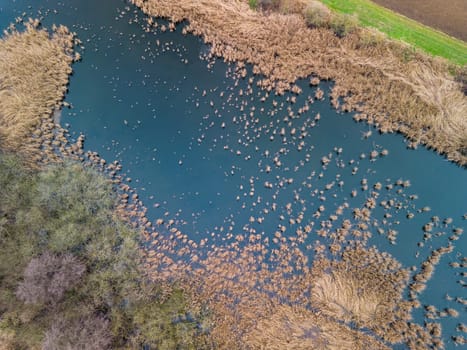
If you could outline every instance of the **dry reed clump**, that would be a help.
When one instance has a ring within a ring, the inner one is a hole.
[[[340,261],[330,261],[326,259],[316,262],[313,271],[311,297],[311,304],[324,315],[338,321],[342,321],[348,324],[353,323],[359,328],[371,329],[376,335],[391,343],[396,343],[404,340],[404,335],[400,330],[406,328],[407,322],[411,317],[411,304],[403,299],[403,290],[407,287],[409,275],[408,271],[402,269],[399,263],[386,254],[381,254],[375,249],[348,249],[344,252]]]
[[[331,17],[331,12],[328,7],[319,1],[315,0],[310,0],[307,5],[303,11],[303,15],[305,19],[307,25],[311,27],[317,27],[317,28],[326,26],[329,24]]]
[[[467,96],[467,65],[464,65],[463,67],[455,69],[456,70],[455,75],[455,80],[461,85],[461,89],[465,96]]]
[[[270,317],[258,320],[254,329],[245,336],[245,343],[249,348],[254,349],[287,350],[306,350],[323,349],[332,350],[351,349],[356,350],[363,349],[386,350],[391,349],[374,338],[361,332],[353,330],[346,326],[331,320],[321,315],[296,307],[280,305]]]
[[[340,40],[331,30],[324,28],[309,29],[302,13],[283,14],[279,12],[260,12],[250,9],[246,1],[236,0],[131,0],[146,13],[153,16],[170,18],[174,23],[186,19],[190,21],[188,30],[201,37],[212,46],[212,54],[223,58],[227,61],[239,61],[252,63],[254,73],[265,76],[257,83],[269,90],[275,89],[280,95],[299,78],[304,78],[313,73],[323,79],[333,79],[335,83],[332,94],[333,104],[343,110],[359,112],[357,118],[376,125],[382,132],[402,131],[412,142],[425,144],[443,154],[449,159],[463,165],[467,163],[467,99],[460,90],[460,84],[454,81],[448,71],[448,65],[443,61],[420,54],[401,44],[385,40],[371,40],[371,45],[362,45],[361,28]],[[344,104],[339,106],[338,97],[344,97]]]
[[[359,39],[358,46],[362,48],[367,48],[376,47],[379,45],[384,45],[384,44],[387,39],[387,35],[384,33],[375,28],[367,27],[369,28],[361,28],[360,32],[359,33]]]
[[[278,8],[281,13],[284,14],[299,14],[303,13],[304,10],[308,4],[308,0],[280,0]]]
[[[330,21],[330,27],[338,37],[342,38],[353,32],[354,32],[358,29],[359,23],[357,16],[353,15],[345,14],[333,14]]]
[[[326,314],[331,315],[336,319],[341,319],[345,322],[349,323],[354,321],[357,324],[371,324],[377,317],[378,308],[380,304],[380,300],[377,291],[361,288],[358,280],[353,276],[349,276],[344,272],[331,271],[322,275],[320,279],[314,284],[313,293],[313,298],[320,307]]]
[[[0,149],[8,151],[16,151],[26,155],[28,159],[36,162],[43,158],[42,152],[50,148],[55,138],[52,131],[56,128],[51,114],[60,108],[60,104],[66,92],[69,76],[72,72],[71,65],[74,59],[73,53],[74,37],[65,26],[55,27],[51,33],[38,28],[38,20],[30,20],[25,26],[24,31],[20,32],[11,27],[0,41]]]
[[[268,14],[272,11],[277,11],[283,14],[301,14],[306,9],[310,2],[310,0],[257,0],[253,1],[257,6],[251,6],[251,1],[247,1],[249,2],[251,8],[261,10]],[[316,0],[312,2],[317,2]],[[327,8],[324,4],[323,6]]]

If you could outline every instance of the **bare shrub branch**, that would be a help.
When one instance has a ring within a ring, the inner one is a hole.
[[[77,258],[70,254],[55,255],[48,252],[46,252],[40,256],[31,260],[24,271],[24,279],[19,285],[16,292],[18,298],[28,304],[56,303],[61,299],[66,291],[71,289],[76,285],[86,269],[84,264],[79,262]]]

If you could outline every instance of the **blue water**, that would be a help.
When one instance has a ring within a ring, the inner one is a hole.
[[[127,176],[148,209],[148,217],[154,221],[158,218],[173,219],[180,230],[196,241],[209,237],[210,241],[221,244],[233,235],[253,232],[272,237],[279,226],[285,226],[285,236],[293,236],[298,226],[313,225],[313,232],[344,202],[351,208],[363,206],[375,183],[380,182],[383,188],[377,202],[390,199],[401,203],[401,209],[385,209],[378,205],[372,214],[373,222],[385,230],[394,229],[399,231],[395,246],[373,226],[370,243],[394,255],[405,267],[419,266],[432,250],[446,244],[454,226],[467,229],[463,215],[467,213],[467,172],[427,149],[408,150],[402,135],[381,135],[367,124],[354,122],[351,114],[339,114],[330,107],[329,98],[309,105],[309,110],[298,116],[298,111],[315,91],[305,80],[298,83],[304,89],[293,104],[286,100],[294,95],[266,97],[253,81],[251,94],[246,96],[251,69],[246,79],[237,80],[231,72],[236,68],[219,60],[211,62],[204,57],[210,50],[198,37],[181,35],[181,25],[175,32],[145,31],[145,16],[122,0],[92,0],[46,1],[21,0],[17,1],[0,1],[0,26],[4,28],[19,15],[42,17],[43,26],[50,27],[53,23],[67,25],[83,41],[82,53],[83,61],[74,65],[67,100],[74,107],[62,111],[62,122],[76,136],[82,132],[86,137],[86,149],[96,151],[108,161],[119,160]],[[449,306],[461,312],[458,318],[441,318],[446,349],[455,348],[451,338],[458,323],[467,323],[466,306],[445,299],[446,295],[467,298],[460,273],[466,269],[451,269],[449,263],[467,255],[466,240],[464,235],[455,243],[455,251],[443,257],[420,299],[423,305],[434,304],[439,310]],[[416,244],[424,240],[422,228],[433,216],[454,218],[453,225],[438,225],[422,248]],[[384,188],[400,179],[411,181],[408,189],[395,185],[390,191]],[[390,155],[370,161],[369,152],[388,150]],[[353,218],[350,208],[332,226],[337,227],[343,218]],[[423,323],[423,310],[416,310],[415,321]],[[321,204],[325,207],[320,218],[312,217]],[[361,180],[367,178],[369,190],[362,190]],[[321,83],[320,88],[328,92],[332,83]],[[332,160],[323,168],[321,160],[324,155]],[[304,215],[301,224],[293,223],[300,214]],[[319,238],[311,235],[304,247]],[[408,212],[416,214],[412,220],[406,218]],[[425,206],[432,208],[427,212],[418,212]],[[354,198],[350,195],[354,188],[358,195]],[[307,134],[300,137],[302,127]],[[315,121],[317,112],[322,117]]]

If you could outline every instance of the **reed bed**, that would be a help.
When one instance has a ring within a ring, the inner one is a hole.
[[[0,41],[0,149],[7,151],[15,151],[25,155],[35,163],[45,157],[53,158],[52,141],[65,142],[62,136],[61,141],[57,141],[54,132],[56,126],[53,119],[54,110],[59,110],[66,91],[69,77],[72,71],[71,65],[75,58],[73,54],[74,37],[65,26],[56,27],[50,32],[39,28],[39,21],[30,19],[22,32],[11,26]]]
[[[389,350],[390,348],[374,338],[358,331],[353,330],[346,326],[330,320],[316,313],[289,306],[280,306],[270,317],[259,320],[255,328],[247,335],[245,343],[252,349],[289,350],[338,350],[345,349],[362,350],[366,349],[383,350]]]
[[[429,57],[413,50],[407,45],[386,40],[363,44],[362,36],[369,34],[362,28],[340,40],[331,30],[324,28],[308,28],[302,14],[253,11],[245,0],[131,0],[149,16],[170,18],[175,23],[187,19],[190,24],[186,30],[203,37],[205,42],[211,44],[212,54],[230,62],[238,61],[252,63],[253,71],[262,77],[258,84],[269,90],[282,94],[299,78],[304,78],[314,74],[324,79],[332,79],[336,82],[331,95],[334,106],[345,110],[358,112],[357,119],[366,121],[377,126],[383,132],[401,132],[415,144],[422,143],[444,155],[449,159],[465,167],[467,160],[467,99],[460,90],[460,86],[449,73],[449,64],[443,60]],[[339,105],[339,97],[343,98],[344,103]]]
[[[408,286],[409,272],[403,269],[397,261],[390,257],[379,253],[373,249],[363,249],[359,248],[345,250],[341,261],[330,261],[326,259],[316,262],[311,280],[312,288],[311,298],[313,306],[318,308],[322,314],[336,320],[340,320],[347,324],[353,324],[358,328],[370,329],[377,335],[386,341],[393,343],[403,342],[405,336],[401,333],[391,332],[397,327],[406,328],[411,317],[412,303],[403,299],[403,291]]]
[[[442,340],[421,326],[410,322],[412,309],[418,306],[417,302],[404,300],[402,294],[408,286],[408,271],[389,255],[355,242],[331,259],[319,253],[310,268],[301,250],[290,248],[285,244],[271,251],[274,256],[274,267],[269,266],[270,259],[265,257],[264,246],[260,241],[240,247],[236,244],[224,247],[214,247],[204,254],[183,246],[177,249],[173,240],[167,240],[158,235],[152,244],[157,246],[157,252],[147,252],[145,268],[154,281],[177,280],[189,291],[195,301],[191,309],[200,310],[207,306],[210,312],[209,338],[217,349],[387,349],[389,344],[404,343],[411,349],[442,348]],[[192,257],[188,263],[182,256]]]

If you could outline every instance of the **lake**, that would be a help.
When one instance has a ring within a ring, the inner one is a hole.
[[[370,243],[390,253],[406,267],[419,267],[434,249],[446,245],[454,227],[466,229],[467,199],[467,176],[466,171],[424,147],[409,151],[403,137],[397,134],[383,135],[367,124],[354,122],[351,113],[338,113],[331,107],[328,94],[333,82],[321,82],[319,86],[326,94],[323,101],[314,98],[317,88],[305,80],[297,82],[303,91],[298,95],[291,93],[281,96],[267,93],[256,86],[257,79],[248,65],[245,79],[236,75],[236,65],[209,57],[209,49],[200,38],[182,34],[182,23],[173,32],[160,30],[167,23],[160,19],[158,29],[148,29],[145,17],[138,9],[120,0],[18,1],[0,1],[0,25],[4,28],[18,16],[41,18],[43,25],[64,24],[77,34],[82,42],[82,62],[76,63],[66,99],[73,107],[62,111],[61,122],[76,137],[81,133],[86,136],[85,149],[95,151],[108,161],[118,160],[148,210],[148,218],[154,222],[158,219],[174,220],[174,226],[195,241],[206,239],[212,244],[223,245],[233,240],[236,235],[255,233],[272,239],[278,230],[285,236],[294,236],[298,226],[311,225],[313,234],[300,246],[311,258],[314,254],[309,247],[315,240],[330,241],[315,234],[320,229],[338,227],[344,219],[354,220],[351,208],[363,208],[375,188],[379,193],[376,208],[372,211]],[[447,350],[455,348],[450,336],[462,334],[455,330],[459,323],[467,323],[466,307],[454,300],[466,296],[462,274],[466,269],[453,269],[449,264],[467,256],[467,240],[462,236],[454,244],[455,250],[443,257],[420,300],[423,305],[434,305],[440,310],[448,307],[458,310],[461,316],[440,318]],[[423,308],[415,311],[415,320],[421,324],[425,321]],[[423,226],[433,221],[433,230],[424,237]],[[339,208],[343,213],[333,217]]]

